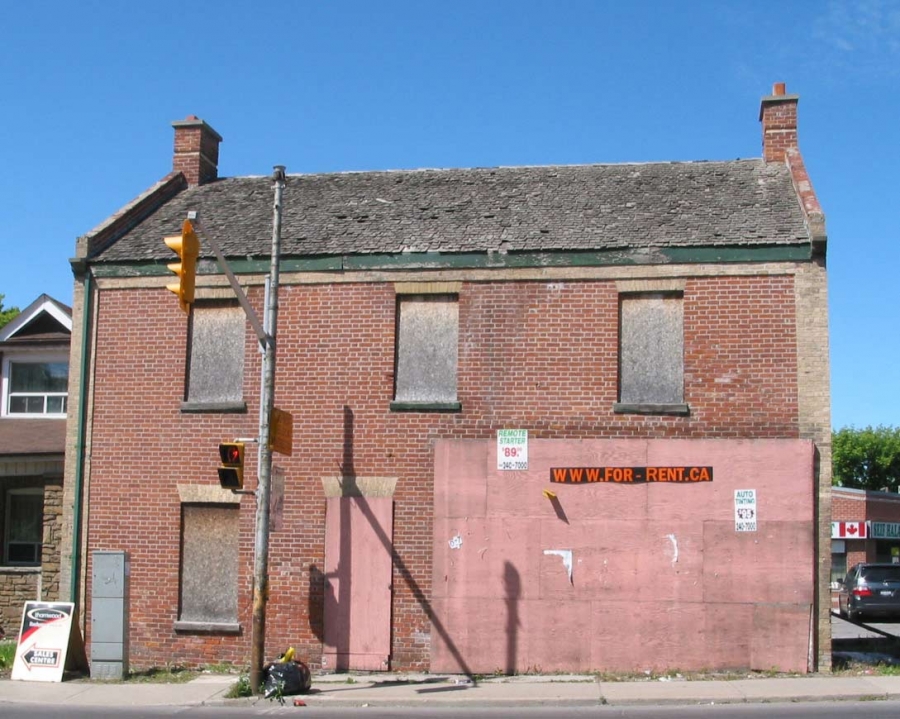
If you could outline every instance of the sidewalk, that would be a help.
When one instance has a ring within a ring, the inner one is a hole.
[[[447,675],[340,675],[315,676],[311,694],[284,698],[289,706],[296,698],[311,706],[327,707],[374,706],[416,706],[428,701],[431,705],[538,706],[545,704],[576,706],[738,703],[880,699],[900,699],[900,676],[835,676],[815,675],[791,678],[755,678],[738,680],[597,682],[594,676],[531,676],[490,678],[471,685],[466,679]],[[114,706],[269,705],[270,700],[261,698],[225,699],[225,695],[238,678],[232,675],[203,675],[192,681],[183,684],[113,683],[78,680],[56,683],[0,681],[0,708],[5,703],[69,706]]]

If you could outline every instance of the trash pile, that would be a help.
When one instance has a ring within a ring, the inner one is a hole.
[[[305,694],[309,692],[311,687],[311,674],[308,666],[303,662],[294,658],[295,650],[291,647],[275,662],[263,666],[264,680],[263,689],[265,698],[276,698],[283,702],[282,697],[299,694]]]

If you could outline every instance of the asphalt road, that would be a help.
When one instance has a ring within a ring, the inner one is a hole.
[[[836,616],[832,616],[832,635],[833,639],[837,639],[878,638],[883,636],[875,632],[869,631],[864,627],[859,626]],[[894,635],[900,637],[900,621],[886,622],[873,622],[863,621],[865,625]]]

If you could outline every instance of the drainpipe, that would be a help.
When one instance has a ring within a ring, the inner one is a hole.
[[[92,289],[90,271],[85,269],[83,281],[83,304],[81,341],[80,383],[78,401],[74,499],[72,537],[72,565],[70,583],[70,601],[80,608],[78,591],[80,582],[82,533],[81,526],[83,483],[85,456],[85,411],[87,392],[89,331],[90,325]]]

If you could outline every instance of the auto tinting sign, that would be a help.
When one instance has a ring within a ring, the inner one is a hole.
[[[712,482],[714,468],[698,466],[675,466],[673,467],[574,467],[550,468],[550,481],[554,483],[571,484],[613,483],[632,484],[656,482],[681,483]]]

